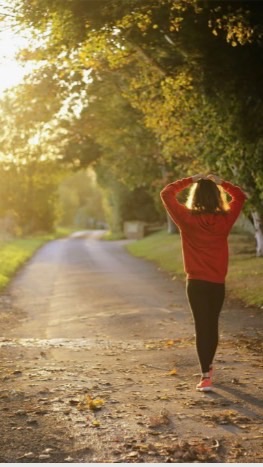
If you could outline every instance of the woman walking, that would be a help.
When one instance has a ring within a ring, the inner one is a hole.
[[[196,348],[202,374],[200,382],[195,388],[199,391],[212,391],[213,361],[218,344],[218,322],[225,295],[225,281],[228,265],[228,246],[227,237],[243,206],[246,196],[240,188],[214,175],[197,174],[197,175],[179,180],[169,184],[161,191],[161,198],[168,213],[180,230],[185,271],[187,280],[186,287],[187,298],[194,318],[196,338]],[[189,196],[185,205],[178,202],[176,195],[192,184]],[[226,199],[226,193],[230,194],[231,200],[228,204]]]

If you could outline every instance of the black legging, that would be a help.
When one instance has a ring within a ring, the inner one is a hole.
[[[197,352],[202,372],[204,373],[209,372],[209,368],[213,361],[216,351],[218,343],[218,322],[221,309],[224,301],[225,293],[225,285],[201,280],[190,279],[187,282],[186,290],[188,299],[194,318],[196,335],[196,344]]]

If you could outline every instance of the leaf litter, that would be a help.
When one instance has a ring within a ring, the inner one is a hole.
[[[151,428],[158,428],[160,427],[169,425],[171,422],[168,412],[166,409],[162,409],[160,413],[158,415],[154,415],[149,418],[148,426]]]
[[[223,411],[211,413],[204,413],[201,415],[202,417],[217,424],[222,425],[230,424],[238,426],[245,427],[244,423],[249,423],[253,422],[253,420],[246,416],[240,415],[237,411],[233,410],[223,410]]]

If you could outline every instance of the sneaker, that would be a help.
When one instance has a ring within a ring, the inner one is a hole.
[[[210,377],[206,377],[208,378],[203,378],[199,383],[198,385],[197,383],[196,390],[199,391],[206,392],[211,391],[213,390],[212,385],[212,381]]]

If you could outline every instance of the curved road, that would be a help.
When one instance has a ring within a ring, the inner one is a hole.
[[[193,322],[185,296],[184,285],[159,269],[152,263],[131,256],[125,249],[128,240],[113,242],[99,240],[99,231],[50,242],[42,247],[16,276],[5,293],[10,294],[1,298],[0,321],[8,315],[5,305],[11,299],[9,329],[0,339],[1,362],[0,377],[2,385],[0,396],[0,462],[83,462],[88,463],[103,462],[161,462],[259,462],[262,457],[262,361],[258,349],[262,342],[262,311],[234,308],[226,302],[221,321],[221,338],[216,360],[216,388],[214,393],[203,395],[195,391],[195,385],[199,378],[199,369],[195,351]],[[99,411],[91,404],[93,400],[102,405]]]

